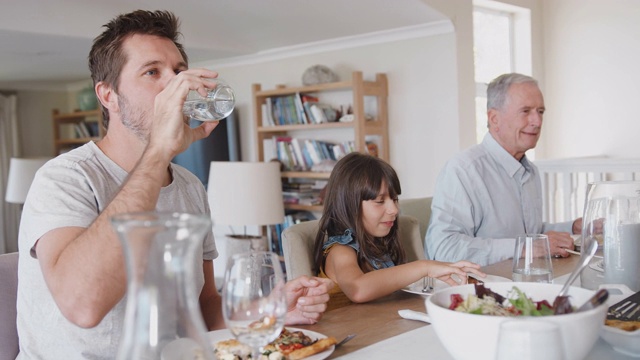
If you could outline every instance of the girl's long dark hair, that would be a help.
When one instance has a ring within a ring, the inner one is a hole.
[[[362,219],[362,201],[376,199],[383,183],[387,185],[389,196],[395,200],[401,192],[400,182],[394,169],[386,162],[378,158],[368,155],[355,152],[347,155],[338,162],[333,169],[327,185],[324,201],[324,211],[319,223],[319,229],[316,236],[314,252],[315,256],[315,274],[324,268],[323,244],[328,237],[342,234],[348,229],[352,229],[356,241],[360,248],[358,255],[358,265],[365,273],[373,270],[369,260],[374,259],[380,259],[384,254],[388,254],[396,265],[406,262],[404,251],[398,237],[398,221],[397,218],[389,234],[383,238],[375,238],[366,232]]]

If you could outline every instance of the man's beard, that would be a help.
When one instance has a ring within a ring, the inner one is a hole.
[[[149,117],[147,111],[134,108],[125,96],[120,95],[118,98],[118,102],[122,124],[128,129],[131,130],[134,135],[140,139],[146,141],[148,138],[149,133],[148,124],[145,124],[145,120]]]

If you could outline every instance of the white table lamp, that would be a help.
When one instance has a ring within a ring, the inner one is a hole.
[[[246,235],[246,226],[263,226],[284,223],[284,210],[282,190],[282,183],[279,162],[218,162],[211,162],[208,186],[208,193],[214,225],[244,226],[244,234],[230,234],[230,238],[252,240],[251,249],[257,249],[259,243],[264,242],[263,236]]]
[[[11,158],[10,161],[9,173],[7,187],[5,195],[5,200],[10,203],[24,204],[28,192],[37,170],[49,160],[49,158]]]

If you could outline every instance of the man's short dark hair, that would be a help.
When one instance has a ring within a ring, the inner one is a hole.
[[[127,60],[126,55],[123,51],[122,44],[126,38],[136,34],[149,35],[154,35],[172,40],[182,55],[184,62],[188,63],[187,55],[182,45],[178,40],[182,35],[179,31],[179,20],[174,14],[168,11],[155,11],[137,10],[130,13],[119,15],[108,23],[102,26],[107,29],[101,34],[95,38],[88,59],[90,71],[94,86],[101,81],[109,85],[118,93],[119,76],[122,69]],[[109,118],[108,110],[101,105],[104,127],[108,130]]]

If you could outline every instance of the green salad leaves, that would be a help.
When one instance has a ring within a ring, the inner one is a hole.
[[[470,295],[464,300],[460,294],[452,294],[450,309],[474,314],[478,314],[502,316],[543,316],[554,315],[554,307],[546,300],[538,301],[534,301],[530,298],[521,290],[514,286],[505,297],[492,291],[481,284],[475,284],[476,295]],[[572,311],[573,310],[567,298],[563,300],[562,306]]]

